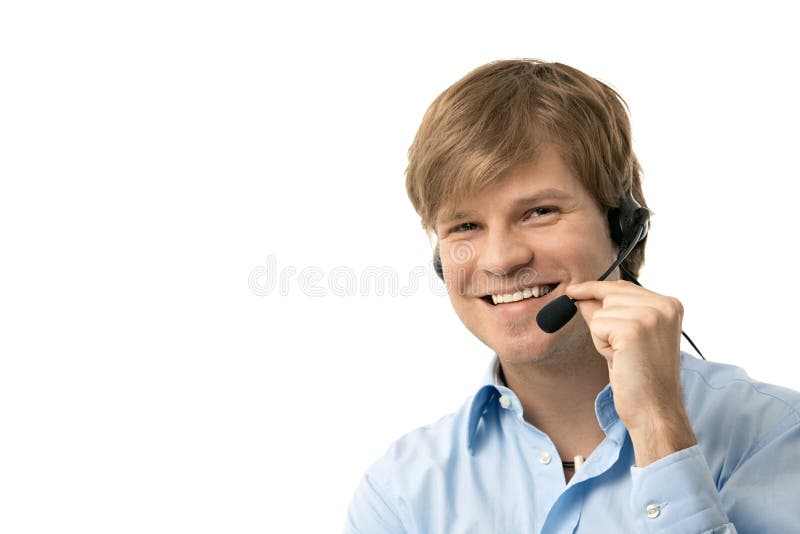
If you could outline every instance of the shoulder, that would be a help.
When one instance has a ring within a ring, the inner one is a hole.
[[[732,411],[747,412],[755,409],[766,410],[760,414],[770,420],[788,417],[800,420],[800,392],[776,385],[763,382],[751,378],[744,369],[732,365],[702,360],[682,352],[681,380],[684,392],[684,398],[689,408],[693,406],[710,408],[719,403],[729,403],[723,407]]]
[[[784,439],[790,433],[796,433],[800,427],[800,393],[791,389],[753,379],[741,367],[702,360],[683,352],[681,376],[684,402],[695,434],[711,468],[724,478],[726,470],[734,468],[763,449],[778,444],[782,447],[789,446],[793,441]]]
[[[495,386],[485,386],[466,399],[458,410],[442,417],[433,423],[414,429],[395,440],[382,455],[366,471],[351,503],[348,519],[349,524],[359,526],[352,531],[371,532],[404,532],[410,525],[412,531],[429,532],[435,530],[434,525],[449,524],[454,519],[449,515],[455,502],[474,502],[474,486],[464,484],[464,480],[473,477],[478,469],[469,446],[479,426],[484,425],[479,433],[483,436],[497,424],[497,409],[489,410]],[[464,521],[471,526],[469,531],[475,531],[476,518],[464,517]]]
[[[443,474],[462,462],[468,454],[467,428],[470,409],[477,396],[473,395],[466,399],[458,410],[443,416],[436,421],[410,431],[396,439],[388,448],[367,470],[367,475],[389,494],[400,494],[424,484],[432,473]]]

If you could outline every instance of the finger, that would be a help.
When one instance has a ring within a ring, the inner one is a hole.
[[[608,362],[610,367],[613,357],[613,347],[609,340],[609,337],[614,327],[614,323],[618,320],[611,318],[599,318],[596,320],[592,321],[592,328],[589,329],[592,341],[598,353],[602,355]]]
[[[660,294],[624,281],[598,282],[593,281],[582,283],[579,287],[571,286],[567,287],[567,294],[574,298],[576,302],[593,300],[597,302],[601,302],[603,307],[616,306],[651,307],[661,311],[665,316],[677,316],[682,318],[684,312],[682,303],[676,298]]]
[[[679,327],[681,323],[681,317],[672,314],[672,312],[665,312],[663,308],[659,307],[643,305],[643,306],[634,307],[624,306],[604,307],[594,313],[592,319],[605,318],[636,321],[637,325],[649,331],[662,331],[666,329],[670,331],[677,325]]]
[[[619,294],[624,293],[634,295],[644,295],[652,293],[648,290],[629,282],[628,281],[589,281],[570,285],[565,288],[566,294],[572,298],[578,300],[593,299],[602,300],[611,294]]]
[[[603,318],[631,320],[642,319],[646,320],[657,315],[660,311],[655,308],[648,306],[604,306],[593,314],[593,319]]]
[[[622,349],[625,344],[639,340],[646,339],[650,342],[660,341],[665,343],[671,339],[677,339],[680,343],[680,322],[663,314],[661,310],[650,307],[633,308],[625,307],[615,307],[608,309],[604,308],[595,312],[591,322],[588,326],[591,332],[616,349]],[[616,328],[616,330],[605,330],[608,328]]]
[[[602,316],[625,318],[633,318],[644,312],[648,314],[657,307],[654,304],[638,295],[618,294],[613,294],[606,297],[602,302],[594,299],[578,300],[575,303],[587,324],[590,324],[600,311]]]
[[[602,305],[604,309],[617,308],[629,308],[633,309],[644,308],[652,308],[660,311],[666,315],[673,311],[675,307],[671,297],[667,297],[659,295],[649,295],[622,293],[614,293],[609,295],[603,300]]]
[[[619,344],[621,340],[628,339],[635,339],[640,331],[640,326],[637,320],[625,318],[599,316],[592,321],[590,331],[593,342],[597,351],[608,360],[610,366],[613,364],[613,356],[615,347],[619,350]]]
[[[603,303],[600,301],[592,299],[586,300],[576,300],[575,304],[581,316],[586,324],[589,325],[594,317],[594,314],[603,308]]]
[[[658,296],[653,298],[647,297],[642,298],[623,294],[614,294],[607,297],[603,302],[602,309],[607,309],[626,308],[634,311],[639,310],[646,314],[657,312],[661,317],[666,319],[676,317],[682,320],[683,316],[683,307],[679,300],[672,297]]]

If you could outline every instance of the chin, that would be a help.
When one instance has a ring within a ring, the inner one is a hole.
[[[520,364],[529,363],[533,363],[547,360],[550,355],[552,355],[552,351],[544,349],[543,347],[526,345],[521,346],[515,344],[502,347],[503,352],[497,351],[502,360],[511,363],[516,363]]]
[[[545,333],[534,323],[533,327],[535,331],[526,332],[524,336],[515,339],[512,337],[494,338],[494,343],[486,343],[500,356],[501,360],[512,364],[541,363],[556,361],[565,362],[574,360],[586,353],[587,348],[593,349],[593,343],[587,327],[582,329],[584,322],[575,319],[558,331],[552,334]]]
[[[493,343],[487,343],[503,360],[522,363],[528,361],[532,362],[541,359],[543,356],[552,351],[552,344],[543,337],[549,335],[542,332],[535,332],[520,338],[515,339],[506,337],[504,338],[495,338]]]

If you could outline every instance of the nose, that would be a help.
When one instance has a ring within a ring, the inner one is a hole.
[[[512,276],[519,270],[531,265],[533,258],[533,251],[529,244],[523,240],[513,232],[497,231],[489,232],[483,245],[478,251],[478,257],[477,268],[493,276]]]

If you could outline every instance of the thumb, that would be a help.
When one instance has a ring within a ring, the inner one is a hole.
[[[595,313],[602,308],[602,303],[595,299],[588,299],[584,300],[578,300],[574,302],[577,307],[586,324],[589,325]]]

